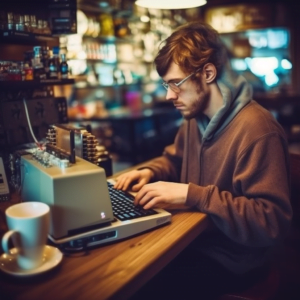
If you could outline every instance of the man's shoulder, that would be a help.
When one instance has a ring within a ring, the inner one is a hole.
[[[268,124],[275,122],[275,124],[279,124],[276,119],[272,112],[268,110],[262,106],[254,100],[253,100],[251,101],[250,101],[248,105],[247,105],[240,111],[240,115],[239,117],[243,118],[246,123],[254,123],[259,122],[260,125],[263,125],[265,121]]]
[[[244,107],[237,116],[235,121],[239,123],[239,128],[242,130],[254,132],[267,133],[276,132],[280,134],[285,134],[281,126],[272,113],[254,100],[252,100],[249,104]]]

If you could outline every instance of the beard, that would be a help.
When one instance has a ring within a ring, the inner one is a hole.
[[[183,115],[184,119],[189,120],[197,117],[203,113],[207,107],[209,102],[210,95],[208,90],[205,90],[201,88],[201,85],[199,85],[196,90],[198,95],[197,99],[195,99],[195,100],[191,106],[190,110],[185,112],[182,112],[182,117]]]

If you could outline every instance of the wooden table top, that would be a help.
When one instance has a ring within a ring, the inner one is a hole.
[[[127,299],[131,296],[166,265],[203,231],[209,227],[209,220],[205,214],[183,207],[163,207],[172,213],[172,222],[164,226],[125,240],[93,248],[86,253],[79,253],[75,255],[64,255],[62,262],[56,267],[48,272],[31,277],[16,277],[0,272],[0,299],[5,300],[52,299],[62,300],[69,299],[95,299],[99,300],[108,299]],[[6,230],[3,215],[4,210],[9,206],[17,202],[15,196],[10,203],[0,203],[1,214],[0,219],[0,238]]]

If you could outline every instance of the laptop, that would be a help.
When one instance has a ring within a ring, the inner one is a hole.
[[[21,157],[21,196],[24,201],[40,201],[49,205],[51,210],[49,237],[50,242],[62,248],[74,250],[97,246],[122,240],[162,226],[171,222],[171,214],[165,210],[160,208],[145,210],[141,207],[134,207],[133,202],[134,196],[129,193],[113,189],[113,179],[107,180],[104,169],[81,158],[76,157],[76,162],[67,167],[59,162],[44,165],[43,158],[24,153]]]

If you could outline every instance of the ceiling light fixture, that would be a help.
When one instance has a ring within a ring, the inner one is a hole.
[[[198,7],[206,4],[208,2],[205,0],[139,0],[135,1],[136,6],[137,5],[145,8],[162,9],[185,9],[189,8]]]

